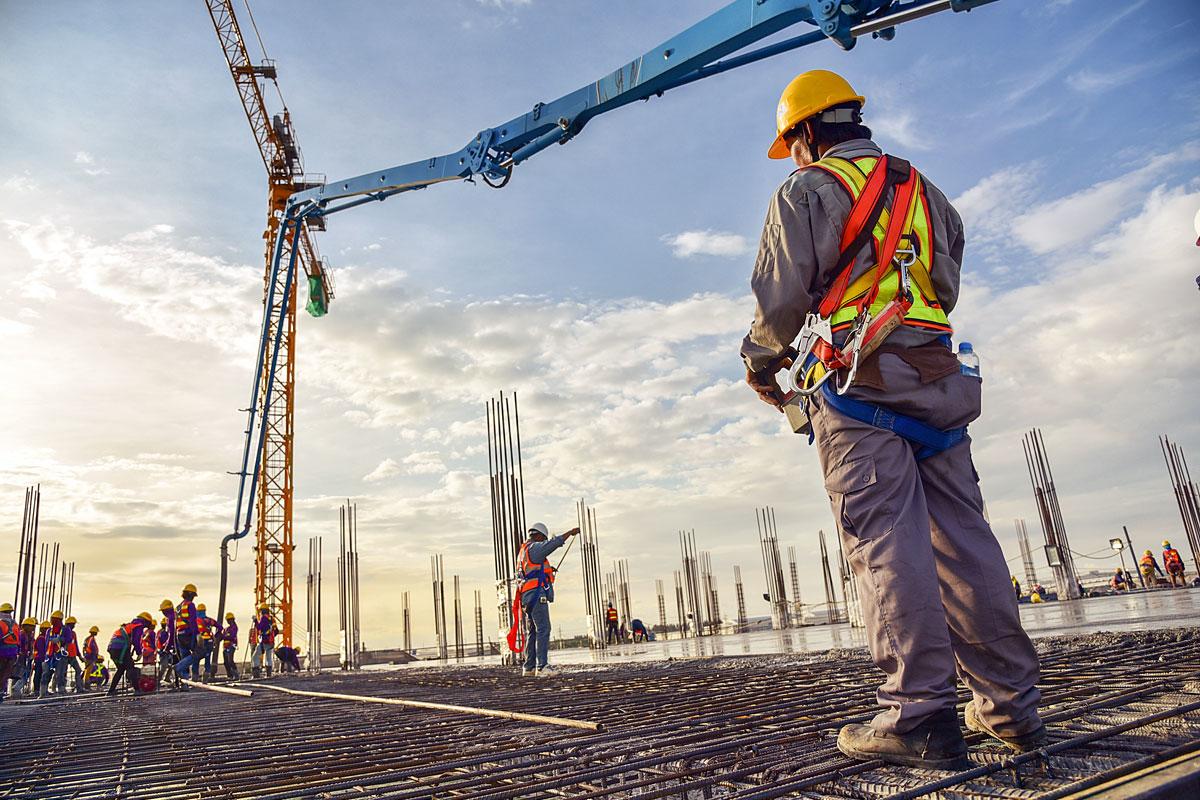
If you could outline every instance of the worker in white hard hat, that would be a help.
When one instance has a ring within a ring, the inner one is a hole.
[[[797,168],[776,191],[768,211],[751,280],[758,308],[741,350],[750,386],[767,402],[787,413],[793,429],[814,440],[839,533],[857,580],[873,659],[887,676],[876,697],[883,710],[868,724],[846,724],[839,733],[838,748],[851,757],[922,767],[951,768],[961,765],[968,750],[956,714],[956,673],[974,696],[965,711],[966,725],[1022,752],[1040,747],[1047,735],[1037,712],[1037,652],[1021,627],[1015,594],[1000,546],[986,520],[965,426],[980,415],[981,385],[977,363],[960,362],[951,348],[949,315],[958,299],[964,237],[962,221],[943,193],[904,159],[884,154],[862,122],[865,99],[840,75],[816,69],[795,77],[781,95],[769,157],[791,160]],[[775,375],[792,366],[795,395],[783,396]]]
[[[554,537],[549,537],[549,528],[539,521],[530,526],[527,541],[521,546],[517,561],[517,569],[520,580],[514,605],[513,625],[508,634],[509,647],[515,652],[520,652],[520,615],[526,620],[528,629],[524,644],[525,656],[522,676],[549,677],[554,671],[548,664],[548,652],[551,628],[549,605],[554,599],[554,585],[555,567],[549,563],[549,556],[571,537],[579,534],[579,527],[574,528]]]

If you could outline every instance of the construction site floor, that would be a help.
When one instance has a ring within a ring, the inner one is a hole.
[[[935,796],[945,798],[1053,798],[1087,790],[1098,798],[1096,787],[1127,776],[1123,797],[1176,797],[1200,748],[1200,627],[1041,639],[1043,712],[1051,743],[1040,752],[1016,757],[972,735],[971,770],[955,772],[901,768],[847,759],[833,745],[839,725],[871,717],[879,674],[862,650],[837,650],[814,654],[731,657],[569,667],[553,678],[521,678],[510,667],[464,667],[275,677],[269,685],[312,691],[408,699],[549,715],[603,724],[602,732],[425,709],[294,695],[257,687],[250,699],[198,689],[113,699],[89,696],[4,704],[0,711],[0,799],[15,798],[553,798],[859,798]]]

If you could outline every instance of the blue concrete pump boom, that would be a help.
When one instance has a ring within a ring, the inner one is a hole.
[[[996,0],[762,0],[736,0],[601,79],[552,101],[536,103],[530,111],[503,124],[481,130],[459,151],[327,183],[292,195],[276,240],[249,406],[242,463],[233,530],[222,542],[223,568],[229,541],[247,536],[252,522],[253,500],[245,489],[256,485],[261,465],[265,421],[271,408],[274,372],[279,360],[281,327],[271,318],[284,306],[273,301],[279,270],[284,270],[284,292],[291,292],[297,264],[297,251],[292,245],[295,231],[304,220],[328,215],[404,192],[478,175],[492,187],[503,187],[517,165],[553,144],[566,144],[596,116],[712,75],[828,39],[847,51],[863,36],[890,40],[899,24],[943,11],[967,11]],[[816,29],[745,53],[739,52],[755,43],[802,22]],[[260,398],[264,363],[270,368],[264,395]]]

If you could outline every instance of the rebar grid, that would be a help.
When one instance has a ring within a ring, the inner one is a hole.
[[[530,724],[414,709],[284,695],[264,690],[246,700],[202,691],[113,700],[85,697],[48,703],[5,704],[0,710],[0,800],[8,798],[376,798],[730,798],[914,796],[951,786],[955,798],[1034,798],[1200,747],[1200,628],[1168,632],[1095,635],[1043,643],[1043,713],[1052,734],[1045,755],[1014,758],[1001,748],[971,737],[973,770],[962,773],[896,768],[844,758],[833,745],[838,726],[872,716],[878,673],[860,651],[567,668],[554,679],[525,678],[503,667],[428,668],[286,677],[280,686],[551,714],[605,723],[605,733],[589,734]]]

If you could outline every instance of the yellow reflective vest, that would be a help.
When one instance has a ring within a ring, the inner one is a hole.
[[[932,227],[923,183],[918,173],[918,184],[908,208],[904,210],[906,220],[899,249],[910,247],[915,251],[915,260],[908,267],[913,302],[903,318],[903,325],[950,334],[952,329],[946,314],[937,299],[930,275],[930,266],[933,260]],[[869,175],[879,159],[869,156],[850,160],[837,157],[825,157],[811,165],[832,175],[851,196],[852,201],[857,201],[865,186]],[[877,266],[873,264],[851,283],[830,321],[834,332],[849,327],[857,315],[856,304],[872,287]],[[899,269],[892,263],[881,277],[878,294],[869,308],[871,315],[877,315],[897,294],[899,287]],[[895,209],[884,208],[873,231],[873,253],[882,247],[890,215]]]

